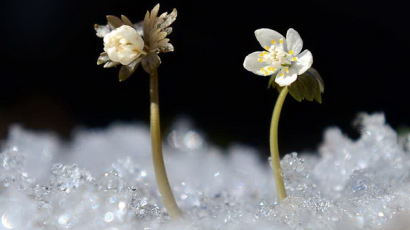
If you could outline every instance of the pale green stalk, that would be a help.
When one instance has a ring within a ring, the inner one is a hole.
[[[288,93],[288,88],[284,87],[281,91],[277,99],[273,112],[270,130],[270,141],[271,161],[271,165],[275,181],[277,193],[280,201],[286,198],[286,193],[282,171],[280,163],[280,157],[278,143],[278,128],[280,115],[282,108],[283,104]]]
[[[176,202],[169,183],[164,162],[163,158],[161,137],[160,128],[159,100],[158,89],[158,74],[157,70],[153,70],[151,74],[150,79],[150,91],[151,109],[150,120],[152,152],[153,162],[156,180],[158,188],[162,198],[163,203],[167,211],[172,218],[178,218],[182,216],[182,212],[179,208]]]

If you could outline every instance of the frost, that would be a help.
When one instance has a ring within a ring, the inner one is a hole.
[[[105,130],[78,130],[70,144],[62,143],[53,134],[29,132],[18,127],[12,128],[10,137],[4,144],[0,154],[0,229],[74,229],[78,230],[117,229],[182,230],[186,229],[211,230],[222,229],[232,230],[259,229],[263,230],[290,229],[340,230],[345,229],[408,229],[410,213],[410,137],[400,136],[387,125],[382,114],[362,115],[356,121],[362,136],[357,140],[351,140],[336,128],[330,128],[325,132],[324,140],[317,154],[293,153],[286,155],[281,162],[288,196],[283,202],[277,203],[272,174],[267,162],[259,159],[254,149],[241,145],[234,145],[224,151],[207,142],[202,133],[198,131],[186,120],[177,121],[169,133],[164,148],[166,163],[170,179],[177,201],[185,213],[185,220],[172,223],[163,206],[157,190],[151,162],[149,132],[147,127],[139,125],[114,125]]]

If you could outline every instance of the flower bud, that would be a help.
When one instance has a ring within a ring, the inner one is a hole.
[[[123,25],[113,30],[109,33],[104,36],[104,49],[111,61],[120,63],[123,65],[128,65],[139,57],[143,52],[144,45],[144,41],[134,28],[127,25]]]

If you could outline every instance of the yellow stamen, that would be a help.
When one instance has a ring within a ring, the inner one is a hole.
[[[282,37],[279,41],[280,44],[283,44],[284,42],[283,38]]]
[[[288,54],[293,55],[294,53],[294,51],[293,50],[289,50]]]
[[[282,77],[285,75],[282,71],[280,74],[279,72],[279,76]]]
[[[277,42],[275,40],[271,40],[271,44],[275,44]]]
[[[287,67],[285,67],[284,70],[287,74],[289,72],[289,68]]]
[[[259,62],[263,62],[265,60],[262,58],[258,58],[257,61]]]
[[[270,66],[266,66],[259,69],[259,70],[262,74],[266,76],[271,75],[277,70],[277,68]]]
[[[270,48],[270,46],[264,46],[264,49],[269,50]]]
[[[262,57],[268,54],[268,52],[264,51],[260,53],[259,56]]]
[[[297,61],[299,59],[296,57],[292,57],[291,61],[292,60],[293,61]]]
[[[273,72],[277,69],[271,66],[270,66],[266,68],[268,69],[266,70]]]

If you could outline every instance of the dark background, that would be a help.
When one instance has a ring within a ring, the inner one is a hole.
[[[304,47],[312,51],[314,58],[314,67],[320,71],[326,86],[322,104],[307,102],[298,103],[288,96],[283,110],[280,131],[280,141],[283,152],[315,149],[322,139],[323,130],[329,126],[339,126],[350,135],[356,135],[351,125],[358,112],[384,111],[388,121],[395,128],[409,123],[408,94],[409,90],[407,69],[409,65],[410,35],[408,28],[408,10],[405,1],[391,1],[379,3],[375,1],[330,1],[326,0],[282,1],[255,1],[162,1],[161,10],[169,11],[175,6],[179,12],[171,39],[176,49],[174,53],[162,55],[163,63],[160,68],[160,89],[162,122],[165,132],[180,115],[186,115],[192,119],[197,127],[205,132],[210,141],[223,146],[238,142],[252,145],[267,153],[267,142],[270,119],[277,92],[266,89],[268,79],[253,74],[245,70],[242,65],[244,57],[250,53],[261,49],[253,34],[255,29],[266,27],[274,29],[284,34],[288,28],[293,27],[300,33],[304,41]],[[127,82],[119,83],[117,79],[117,69],[104,69],[96,64],[96,60],[103,47],[101,39],[96,37],[93,28],[94,23],[105,24],[105,15],[110,14],[118,15],[125,14],[134,21],[142,20],[146,10],[155,6],[156,1],[120,0],[105,1],[43,0],[11,0],[1,2],[0,65],[0,137],[5,138],[10,124],[20,123],[27,128],[56,131],[69,140],[73,127],[104,127],[115,121],[139,121],[148,122],[149,112],[148,76],[140,69]]]

